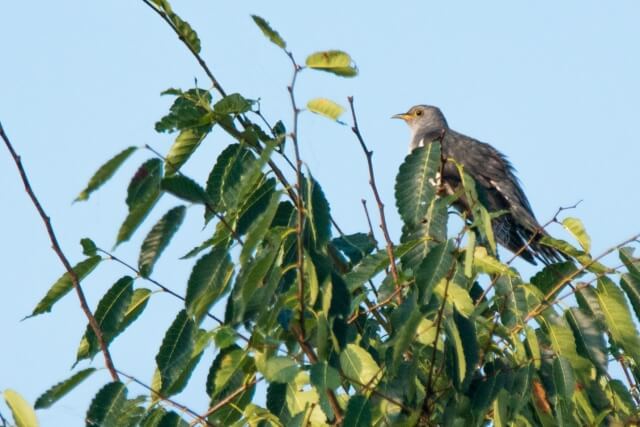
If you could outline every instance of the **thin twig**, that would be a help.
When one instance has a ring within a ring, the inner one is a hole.
[[[350,128],[357,138],[361,147],[365,154],[367,162],[369,174],[369,183],[372,189],[378,207],[380,219],[380,224],[386,243],[386,248],[390,263],[390,267],[396,291],[400,288],[399,278],[397,270],[395,256],[393,248],[393,244],[389,234],[384,209],[384,204],[380,196],[376,183],[372,160],[373,151],[369,150],[363,138],[359,128],[354,106],[354,99],[352,95],[348,99],[354,125]],[[402,301],[402,297],[398,290],[396,299],[399,305]]]
[[[0,134],[17,167],[26,191],[32,202],[39,214],[45,226],[54,251],[68,273],[79,300],[81,308],[88,320],[90,327],[94,333],[104,357],[106,366],[113,380],[118,382],[119,378],[115,368],[107,345],[99,325],[90,309],[78,277],[61,248],[56,237],[50,218],[45,211],[35,194],[31,186],[20,157],[14,149],[0,122]]]
[[[159,391],[154,389],[136,378],[120,370],[116,371],[122,376],[144,388],[152,393],[152,395],[176,408],[179,410],[188,414],[199,422],[207,426],[214,426],[207,419],[201,416],[196,412],[188,407],[175,401],[168,397],[163,396]]]
[[[206,413],[200,417],[205,418],[215,413],[221,409],[226,406],[234,399],[238,396],[243,393],[248,389],[264,379],[263,377],[259,378],[254,377],[249,381],[241,386],[221,400],[214,405],[209,408]],[[192,426],[196,425],[198,421],[194,421],[188,425]]]

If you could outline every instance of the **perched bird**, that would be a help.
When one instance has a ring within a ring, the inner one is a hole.
[[[403,120],[409,125],[411,132],[410,151],[436,140],[441,141],[443,159],[453,159],[475,180],[481,200],[488,212],[507,211],[492,220],[492,228],[496,241],[511,251],[518,254],[530,263],[536,264],[536,258],[546,264],[562,260],[564,256],[553,248],[541,243],[540,238],[547,234],[536,219],[529,202],[516,177],[514,168],[504,155],[490,145],[469,137],[450,129],[443,114],[437,107],[418,104],[405,113],[392,116]],[[441,184],[450,195],[459,188],[461,181],[456,165],[452,162],[445,162],[442,169]],[[454,205],[458,210],[471,214],[467,201],[462,196]]]

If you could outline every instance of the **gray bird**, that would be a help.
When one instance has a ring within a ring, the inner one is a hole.
[[[443,158],[453,160],[464,167],[464,171],[475,180],[481,201],[489,212],[507,211],[491,221],[495,239],[500,244],[535,265],[537,259],[546,264],[562,260],[564,256],[553,248],[539,242],[546,233],[536,219],[529,202],[516,177],[514,168],[504,155],[490,145],[459,133],[450,129],[443,114],[437,107],[418,104],[405,113],[392,116],[403,120],[409,125],[411,132],[410,151],[436,140],[441,140]],[[456,191],[461,181],[457,168],[453,162],[445,162],[442,171],[441,181],[444,188],[450,194]],[[464,196],[453,205],[458,209],[470,215],[470,210]]]

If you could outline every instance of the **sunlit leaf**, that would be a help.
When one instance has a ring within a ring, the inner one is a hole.
[[[332,73],[344,77],[352,77],[357,75],[358,71],[351,58],[350,55],[345,52],[337,50],[325,51],[317,52],[307,57],[306,62],[307,67]]]
[[[367,385],[375,388],[376,383],[379,379],[382,372],[370,353],[361,347],[355,344],[348,344],[344,350],[340,354],[340,365],[347,378],[356,380],[358,383],[355,384],[356,388],[359,388],[358,384]]]
[[[323,116],[335,121],[337,121],[344,111],[344,108],[338,104],[328,99],[324,98],[315,98],[307,102],[307,109],[312,112]]]
[[[77,372],[69,378],[54,385],[41,395],[39,396],[34,405],[35,409],[45,409],[50,407],[67,394],[88,377],[97,370],[94,368],[88,368]]]
[[[215,104],[214,105],[214,111],[218,114],[224,115],[229,114],[241,114],[249,111],[255,102],[255,101],[244,98],[243,96],[237,93],[234,93],[226,96]]]
[[[195,324],[183,309],[177,316],[165,334],[160,349],[155,358],[161,377],[161,392],[167,391],[179,377],[190,359],[194,343]]]
[[[511,268],[505,264],[501,263],[498,259],[488,254],[486,248],[482,246],[476,246],[474,253],[474,265],[482,272],[488,274],[493,274],[517,276],[517,273]]]
[[[140,251],[138,264],[140,273],[142,277],[147,277],[151,274],[154,265],[164,250],[168,245],[171,239],[182,223],[187,209],[183,206],[178,206],[168,211],[152,228],[143,241]]]
[[[139,204],[143,203],[157,194],[160,188],[160,184],[162,177],[162,161],[156,158],[152,158],[143,163],[137,170],[130,182],[128,186],[126,202],[130,210]]]
[[[265,367],[264,372],[262,372],[267,380],[272,382],[287,383],[294,379],[299,371],[298,364],[289,357],[279,356],[268,358]]]
[[[34,409],[32,407],[20,394],[13,390],[8,389],[3,392],[3,394],[5,401],[10,409],[17,427],[38,427],[39,425]]]
[[[165,167],[166,175],[170,176],[174,174],[179,170],[195,151],[203,140],[207,135],[207,133],[193,129],[185,129],[180,132],[165,158]]]
[[[273,43],[282,49],[286,49],[286,43],[280,36],[277,31],[273,30],[269,23],[265,20],[259,16],[255,15],[251,15],[253,20],[267,38]]]
[[[589,253],[591,248],[591,240],[584,227],[581,221],[577,218],[567,217],[562,222],[563,226],[574,236],[580,245],[586,253]]]
[[[80,201],[87,200],[90,194],[96,190],[112,177],[117,170],[131,154],[137,150],[137,147],[131,146],[122,151],[101,166],[90,179],[87,185],[76,198],[75,201]]]

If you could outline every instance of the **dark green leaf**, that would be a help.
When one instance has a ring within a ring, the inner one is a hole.
[[[317,390],[321,407],[328,418],[332,418],[333,414],[333,410],[327,396],[327,389],[334,390],[340,386],[340,377],[338,371],[326,362],[318,362],[311,366],[310,373],[310,378],[311,384],[315,386]]]
[[[238,387],[242,385],[245,370],[251,361],[247,353],[236,345],[231,345],[218,353],[211,367],[207,378],[206,387],[207,392],[212,398],[221,397],[228,392],[232,392]]]
[[[250,226],[247,232],[247,236],[241,250],[240,259],[241,264],[245,264],[258,244],[263,240],[271,225],[278,209],[281,192],[273,192],[266,208]]]
[[[189,202],[203,204],[206,199],[206,194],[203,188],[193,180],[183,175],[174,175],[169,177],[164,178],[161,183],[161,188],[171,194],[179,198]]]
[[[419,300],[421,304],[427,304],[431,296],[436,285],[452,271],[454,259],[452,254],[455,244],[451,239],[443,243],[436,246],[429,252],[420,265],[416,274],[416,282],[419,292]]]
[[[350,259],[352,263],[356,264],[361,261],[363,257],[370,254],[376,248],[376,242],[369,234],[361,233],[353,233],[355,234],[345,235],[332,239],[331,243],[342,252]]]
[[[286,49],[286,43],[281,37],[278,32],[272,29],[268,22],[261,17],[256,15],[251,15],[253,20],[267,38],[273,43],[282,49]]]
[[[636,315],[636,318],[640,320],[640,276],[633,275],[628,273],[624,273],[621,278],[620,284],[622,288],[626,294],[631,304]]]
[[[557,356],[553,362],[553,372],[554,384],[557,392],[561,398],[568,401],[572,399],[576,386],[576,382],[571,364],[570,364],[569,360],[561,356]]]
[[[267,388],[266,405],[270,412],[277,416],[281,419],[286,419],[287,414],[286,395],[287,385],[280,383],[270,383]]]
[[[543,293],[547,294],[557,287],[560,283],[564,283],[565,287],[569,283],[566,279],[573,276],[577,272],[577,268],[572,261],[566,261],[561,263],[551,264],[546,266],[539,272],[530,279],[532,284],[538,287]],[[562,289],[556,290],[556,293]]]
[[[170,176],[174,174],[179,170],[195,151],[203,140],[207,135],[207,133],[196,129],[183,129],[180,133],[171,147],[165,159],[165,167],[166,175]]]
[[[89,257],[95,256],[97,253],[97,247],[93,241],[91,239],[87,238],[82,238],[84,239],[81,239],[80,243],[83,249],[83,254]]]
[[[445,324],[448,337],[452,340],[452,344],[456,352],[456,362],[458,369],[458,383],[461,388],[466,388],[474,372],[476,365],[479,360],[479,350],[474,322],[470,319],[454,310],[453,322],[449,322]]]
[[[161,132],[172,132],[190,128],[194,128],[203,133],[209,132],[214,121],[210,106],[211,100],[211,94],[205,90],[196,88],[183,92],[179,91],[175,92],[164,91],[162,95],[167,94],[178,95],[170,109],[170,113],[155,124],[156,131]]]
[[[403,359],[405,353],[409,348],[411,344],[414,340],[419,326],[424,316],[420,311],[416,304],[415,291],[412,298],[407,296],[401,307],[409,313],[407,318],[402,321],[393,337],[394,341],[393,343],[392,362],[390,368],[391,372],[395,373]]]
[[[128,240],[144,220],[151,211],[159,199],[160,195],[159,186],[152,195],[151,193],[148,198],[132,207],[120,228],[118,234],[116,241],[116,245]]]
[[[91,403],[86,416],[86,427],[122,427],[119,423],[119,419],[126,405],[126,400],[127,390],[124,384],[117,382],[111,382],[102,387],[95,396]]]
[[[341,276],[334,272],[331,273],[331,283],[332,287],[331,296],[331,300],[329,312],[329,317],[338,316],[345,318],[350,314],[351,308],[351,296],[346,284]]]
[[[158,423],[157,427],[189,427],[189,424],[176,413],[173,411],[169,411],[171,412],[166,413]]]
[[[155,158],[148,160],[139,167],[130,182],[127,191],[126,203],[131,211],[137,205],[146,203],[150,199],[157,197],[160,187],[162,176],[162,160]]]
[[[236,230],[239,235],[244,235],[261,214],[267,209],[270,200],[276,191],[276,182],[275,178],[267,178],[257,182],[254,191],[250,194],[240,199],[241,203],[236,212],[238,216]],[[266,177],[262,174],[261,179]]]
[[[362,395],[355,395],[350,398],[348,403],[344,421],[344,426],[363,427],[368,427],[372,425],[372,415],[371,406],[368,398]]]
[[[147,277],[151,274],[154,265],[164,250],[168,245],[171,239],[181,225],[185,215],[186,209],[184,206],[178,206],[169,210],[152,228],[143,241],[140,251],[138,264],[141,277]]]
[[[120,332],[123,331],[141,315],[146,306],[151,295],[151,290],[144,288],[135,289],[129,305],[126,311],[123,319],[120,325],[119,330]]]
[[[226,210],[228,204],[235,205],[235,199],[229,201],[229,195],[237,195],[242,175],[249,169],[256,160],[253,154],[239,144],[232,144],[222,151],[209,175],[206,187],[206,192],[211,200],[213,208],[219,211]]]
[[[246,112],[250,110],[255,101],[247,99],[237,93],[233,93],[224,97],[214,105],[214,112],[221,115],[236,114],[241,114]]]
[[[230,279],[233,273],[233,265],[224,247],[215,247],[212,251],[200,258],[196,263],[192,271],[188,281],[185,302],[185,306],[188,313],[199,323],[210,308],[218,299],[226,293]]]
[[[94,314],[95,319],[102,333],[103,338],[106,344],[110,343],[121,330],[120,327],[126,311],[130,303],[133,293],[133,278],[129,276],[124,276],[115,283],[105,294],[101,299]],[[94,332],[90,325],[87,325],[85,333],[81,341],[77,354],[77,361],[94,356],[100,349],[98,341]]]
[[[606,343],[601,329],[598,322],[578,307],[573,307],[565,311],[565,315],[574,335],[576,342],[576,348],[579,354],[586,355],[599,370],[603,374],[607,372],[607,363],[608,363]]]
[[[351,58],[346,52],[335,50],[325,51],[317,52],[307,57],[306,62],[307,67],[332,73],[344,77],[353,77],[357,75],[358,71]]]
[[[76,373],[69,378],[63,381],[58,383],[39,396],[34,405],[35,409],[45,409],[51,407],[56,402],[67,394],[88,377],[97,369],[94,368],[87,368]]]
[[[190,360],[194,343],[195,324],[187,314],[186,310],[182,310],[178,314],[174,321],[165,334],[162,344],[155,359],[161,376],[161,393],[169,390],[182,372]]]
[[[447,223],[448,219],[447,206],[445,199],[436,197],[430,202],[426,215],[418,225],[403,225],[402,231],[401,242],[404,243],[414,241],[418,243],[412,250],[402,257],[402,263],[405,268],[410,268],[415,271],[424,258],[433,247],[447,239]]]
[[[72,279],[68,272],[65,272],[52,286],[42,300],[40,300],[29,317],[35,316],[46,312],[50,312],[54,304],[70,291],[73,287]],[[82,281],[99,264],[102,259],[100,256],[93,256],[80,262],[73,267],[73,270],[76,274],[79,281]]]
[[[117,170],[132,153],[136,151],[137,147],[131,146],[122,151],[101,166],[90,179],[85,189],[80,192],[80,194],[76,197],[75,201],[80,201],[87,200],[90,194],[103,185],[106,181],[110,179]]]

